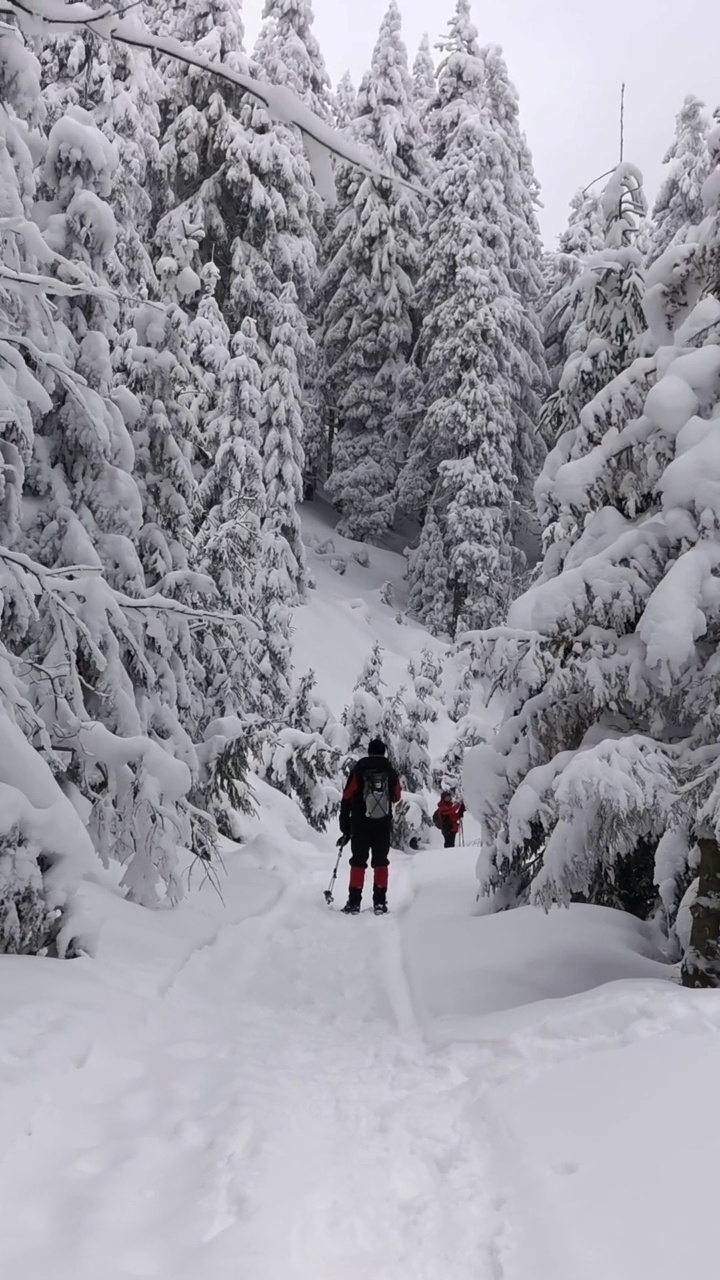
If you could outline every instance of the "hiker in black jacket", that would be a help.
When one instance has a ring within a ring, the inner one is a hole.
[[[401,790],[398,775],[386,757],[386,746],[379,738],[369,742],[368,755],[357,762],[350,771],[343,793],[340,810],[341,845],[350,839],[351,847],[349,891],[348,900],[343,910],[346,914],[356,914],[360,911],[366,868],[370,856],[374,873],[373,902],[375,914],[384,914],[387,910],[388,859],[391,837],[392,805],[401,799]]]

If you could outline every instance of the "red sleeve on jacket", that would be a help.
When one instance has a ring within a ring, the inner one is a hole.
[[[393,803],[400,802],[402,793],[399,780],[396,775],[395,779],[392,794],[392,799]]]
[[[353,769],[348,778],[342,796],[342,800],[346,802],[352,801],[357,795],[359,791],[359,781],[355,769]]]

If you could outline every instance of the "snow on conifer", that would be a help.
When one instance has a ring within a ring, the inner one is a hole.
[[[382,677],[383,652],[379,642],[375,642],[354,687],[352,698],[342,717],[342,722],[348,733],[348,752],[353,756],[365,752],[369,740],[378,733],[383,721],[383,698],[381,690],[384,685]]]
[[[511,608],[507,627],[474,639],[488,676],[507,689],[507,713],[493,743],[469,753],[464,790],[487,835],[479,870],[485,888],[506,904],[528,899],[569,901],[574,894],[649,915],[659,902],[671,923],[697,865],[696,836],[720,831],[715,683],[717,635],[720,627],[713,576],[718,559],[720,516],[715,475],[720,465],[720,301],[716,268],[720,221],[720,167],[704,183],[705,219],[688,245],[669,247],[648,272],[646,354],[630,360],[581,410],[579,420],[548,458],[542,487],[557,514],[561,540],[549,548],[539,580]],[[713,157],[720,161],[720,129]]]
[[[427,223],[418,295],[424,318],[418,346],[427,409],[410,441],[409,456],[399,481],[399,498],[406,510],[420,511],[432,504],[445,542],[447,571],[441,597],[421,601],[417,583],[425,572],[422,554],[413,558],[410,571],[411,598],[420,617],[447,620],[451,629],[476,626],[501,616],[508,602],[513,570],[512,542],[515,438],[514,400],[519,379],[528,372],[521,342],[523,325],[520,304],[510,285],[511,232],[499,146],[486,105],[486,73],[466,0],[459,0],[438,73],[438,89],[432,112],[432,156],[437,169],[431,193],[436,211]]]
[[[339,129],[344,130],[355,116],[357,101],[357,91],[353,83],[350,72],[346,71],[338,82],[333,95],[333,119]]]
[[[494,143],[494,162],[500,168],[503,193],[502,210],[507,223],[508,261],[506,269],[510,286],[519,304],[515,317],[519,323],[519,331],[512,336],[520,359],[512,387],[512,409],[515,426],[513,452],[515,514],[513,536],[517,545],[531,549],[535,521],[532,489],[546,454],[538,428],[539,410],[548,390],[540,313],[543,286],[542,267],[542,246],[536,212],[539,201],[539,188],[526,138],[520,129],[517,91],[511,81],[501,49],[494,44],[480,50],[484,69],[484,99]]]
[[[332,112],[332,98],[329,78],[317,38],[313,32],[314,16],[310,0],[265,0],[263,11],[263,23],[255,49],[255,58],[264,73],[272,83],[288,86],[320,119],[330,120]]]
[[[573,322],[573,290],[576,281],[590,255],[605,247],[605,226],[599,197],[592,189],[587,192],[578,190],[571,202],[571,211],[567,227],[559,237],[558,248],[546,255],[543,271],[543,293],[541,314],[546,363],[548,371],[550,392],[556,391],[568,356],[568,332]]]
[[[707,139],[708,123],[703,103],[693,95],[687,95],[676,119],[675,137],[662,162],[670,167],[656,199],[652,212],[650,261],[654,261],[671,243],[683,243],[691,227],[699,225],[703,216],[702,188],[707,178],[709,159]]]
[[[542,425],[547,439],[553,441],[577,427],[581,410],[639,351],[638,345],[646,323],[643,309],[644,285],[643,253],[637,242],[646,204],[640,171],[628,161],[616,167],[603,190],[600,201],[604,230],[604,247],[587,258],[571,289],[565,341],[568,355],[557,389],[542,408]]]
[[[263,774],[270,783],[296,798],[309,824],[322,832],[337,810],[341,794],[338,782],[342,765],[342,748],[346,745],[344,734],[335,732],[340,726],[333,726],[327,711],[314,692],[315,676],[312,671],[302,677],[293,691],[286,715],[286,723],[275,735],[268,735],[263,746]],[[324,729],[330,730],[325,737]]]
[[[328,246],[328,264],[322,282],[324,304],[321,340],[326,370],[327,411],[335,420],[332,470],[327,489],[342,513],[340,532],[361,540],[379,538],[393,521],[395,475],[392,440],[403,378],[413,339],[414,282],[418,268],[419,215],[417,198],[403,187],[347,171],[342,179],[342,202]],[[393,0],[383,21],[368,74],[362,79],[351,135],[376,151],[384,169],[412,182],[421,174],[421,128],[411,101],[412,93],[399,11]]]
[[[302,370],[297,354],[303,355],[303,339],[307,347],[307,334],[298,314],[296,293],[292,284],[287,284],[274,309],[269,351],[262,375],[261,417],[263,472],[266,501],[266,525],[286,541],[292,565],[293,603],[304,590],[306,568],[297,505],[302,499],[302,475],[304,459],[302,443]]]
[[[430,42],[428,34],[424,33],[421,39],[412,68],[413,90],[413,103],[421,118],[428,109],[436,91],[436,80],[435,67],[430,48]]]

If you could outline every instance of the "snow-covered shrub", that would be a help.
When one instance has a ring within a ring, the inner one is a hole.
[[[46,760],[30,744],[21,730],[4,708],[0,710],[0,952],[39,954],[49,949],[61,956],[73,954],[80,942],[72,907],[74,889],[84,874],[92,869],[95,856],[92,843],[77,812],[59,787]],[[4,693],[7,697],[7,664],[3,661],[5,680]]]

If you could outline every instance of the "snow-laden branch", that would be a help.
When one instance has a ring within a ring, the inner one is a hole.
[[[55,599],[67,593],[84,596],[88,577],[102,579],[112,601],[120,610],[151,611],[179,615],[188,619],[202,622],[232,624],[240,627],[251,639],[259,637],[260,633],[256,624],[248,617],[227,612],[193,608],[153,590],[144,597],[131,597],[117,589],[111,588],[102,577],[102,570],[99,566],[77,565],[47,569],[24,553],[12,551],[5,547],[0,547],[0,559],[25,571],[35,579],[40,590],[52,593]]]
[[[24,294],[31,293],[41,297],[51,296],[56,297],[70,297],[91,296],[112,299],[113,295],[109,289],[98,288],[87,282],[74,284],[36,273],[16,271],[3,264],[0,268],[0,288],[14,289]]]
[[[335,157],[363,171],[373,178],[402,186],[421,196],[428,195],[421,188],[381,169],[366,148],[343,136],[317,116],[287,87],[270,84],[208,58],[188,48],[172,37],[156,36],[146,31],[132,19],[122,18],[108,4],[96,11],[84,3],[64,3],[60,0],[7,0],[8,10],[16,14],[19,26],[30,35],[43,37],[49,33],[64,34],[89,30],[100,38],[138,49],[153,51],[204,71],[240,88],[264,106],[274,121],[295,126],[300,130],[317,189],[327,203],[334,203],[336,196],[330,157]]]

